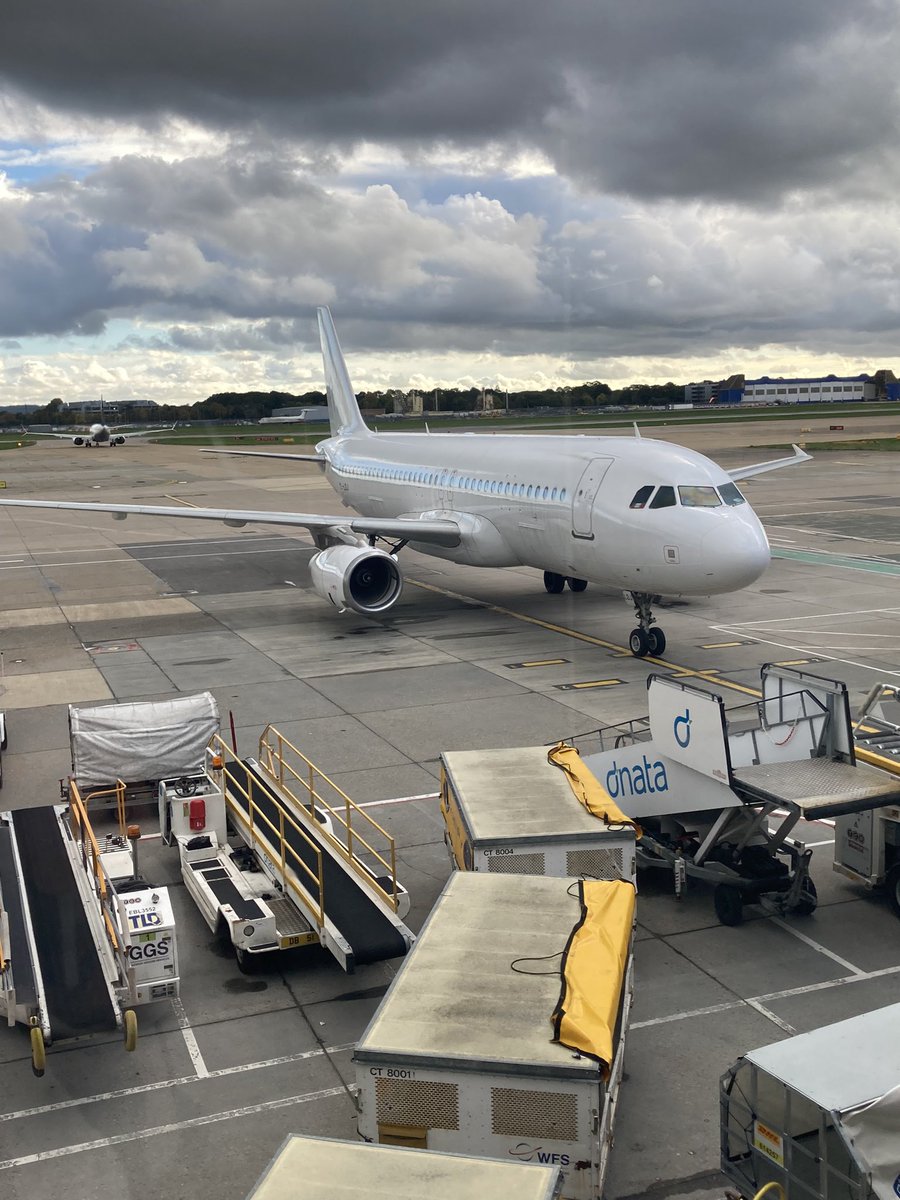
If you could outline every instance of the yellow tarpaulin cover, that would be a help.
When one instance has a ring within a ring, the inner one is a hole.
[[[576,798],[592,815],[602,820],[608,825],[626,825],[634,827],[636,838],[642,837],[640,827],[623,812],[609,795],[607,791],[583,762],[577,748],[560,741],[548,753],[548,761],[563,770]]]
[[[624,881],[578,881],[579,897],[582,907],[581,919],[572,932],[561,963],[562,987],[559,1001],[553,1014],[554,1042],[600,1061],[606,1079],[615,1053],[613,1044],[622,990],[625,981],[631,948],[635,906],[635,887]]]

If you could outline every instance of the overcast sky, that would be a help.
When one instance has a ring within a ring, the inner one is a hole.
[[[305,390],[323,385],[313,309],[330,304],[356,386],[551,385],[599,379],[613,384],[753,375],[900,370],[898,0],[490,0],[203,0],[5,0],[0,27],[0,403],[130,397],[189,403],[220,390]]]

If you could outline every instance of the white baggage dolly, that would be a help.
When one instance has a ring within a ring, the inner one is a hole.
[[[503,1163],[488,1159],[386,1146],[375,1146],[293,1134],[286,1140],[247,1200],[323,1200],[489,1200],[556,1200],[559,1194],[559,1168],[512,1162]]]
[[[744,1198],[751,1198],[769,1183],[778,1183],[791,1200],[898,1200],[900,1184],[900,1003],[759,1048],[742,1056],[720,1080],[721,1169]]]
[[[635,827],[626,821],[609,822],[594,814],[578,799],[565,771],[549,760],[547,746],[479,751],[449,752],[442,754],[441,810],[446,826],[445,840],[454,865],[462,870],[606,879],[635,880]],[[577,752],[566,746],[561,749],[578,759]]]
[[[360,1135],[367,1141],[559,1166],[563,1175],[562,1196],[574,1200],[599,1200],[612,1140],[632,992],[633,885],[622,881],[583,881],[534,876],[457,872],[452,874],[413,949],[403,964],[355,1050]],[[577,1036],[567,1014],[580,1013],[579,1028],[590,1032],[589,1045]],[[565,968],[561,990],[560,958]]]

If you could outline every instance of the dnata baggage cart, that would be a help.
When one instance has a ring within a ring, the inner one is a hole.
[[[354,1053],[360,1110],[358,1132],[367,1141],[559,1166],[563,1176],[561,1196],[575,1200],[596,1200],[601,1194],[612,1138],[632,991],[632,949],[635,891],[626,881],[585,881],[533,876],[456,872],[449,879],[409,957],[404,962]]]
[[[579,752],[571,747],[529,747],[480,751],[449,752],[442,754],[441,809],[446,825],[445,839],[454,865],[463,870],[569,877],[582,876],[601,879],[635,880],[635,827],[617,810],[610,812],[610,799],[586,768],[581,769]],[[584,788],[596,789],[598,803],[591,809],[581,797]],[[559,761],[551,761],[547,754],[557,755]]]
[[[720,1086],[721,1169],[746,1199],[753,1196],[771,1182],[779,1184],[791,1200],[895,1200],[900,1193],[900,1040],[897,1036],[900,1004],[895,1004],[748,1052],[722,1078]]]
[[[547,1200],[554,1200],[559,1194],[559,1169],[428,1151],[379,1146],[307,1136],[290,1135],[264,1173],[248,1200],[313,1200],[424,1200]]]

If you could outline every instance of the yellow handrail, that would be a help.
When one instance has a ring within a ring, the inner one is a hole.
[[[268,725],[259,738],[259,763],[282,789],[315,820],[317,803],[345,831],[346,843],[330,834],[328,830],[317,826],[321,836],[328,837],[330,843],[370,888],[378,892],[396,913],[399,905],[396,871],[396,847],[394,839],[381,825],[362,809],[332,780],[272,725]],[[364,848],[384,870],[390,881],[390,892],[380,885],[359,856],[353,843]],[[369,838],[378,835],[385,841],[383,854],[353,824],[354,815],[368,826]],[[329,802],[317,786],[317,780],[322,781],[339,798],[340,808]],[[285,759],[285,747],[299,758],[300,771]],[[293,792],[286,775],[304,790],[305,798]]]
[[[231,788],[242,796],[247,807],[243,809],[225,790],[226,805],[233,818],[240,824],[247,826],[251,845],[260,837],[266,837],[265,828],[260,834],[257,829],[258,823],[268,828],[275,839],[267,838],[277,850],[283,887],[293,893],[304,908],[311,912],[319,925],[324,925],[325,916],[324,897],[324,878],[322,852],[302,827],[282,806],[278,805],[279,821],[277,827],[255,801],[239,779],[228,769],[226,758],[239,761],[219,735],[214,735],[209,745],[222,760],[222,766],[212,770],[221,770],[226,777]],[[303,839],[315,857],[316,871],[312,870],[285,838],[285,822]],[[315,887],[318,904],[311,904],[307,895],[286,871],[289,866],[310,880]]]
[[[80,798],[86,812],[90,802],[104,797],[115,796],[117,817],[119,828],[119,832],[122,837],[126,836],[126,818],[125,805],[127,785],[119,778],[113,788],[93,791]],[[72,784],[74,787],[76,781],[72,780]]]
[[[76,843],[80,844],[83,869],[89,876],[93,876],[93,889],[98,899],[108,936],[122,971],[127,973],[127,965],[124,961],[123,951],[110,910],[111,899],[106,874],[100,860],[100,850],[89,819],[85,801],[81,796],[74,778],[69,780],[69,821]],[[118,793],[120,784],[114,789],[110,789],[108,794]],[[89,799],[103,793],[91,793]],[[125,784],[121,784],[123,801]]]

